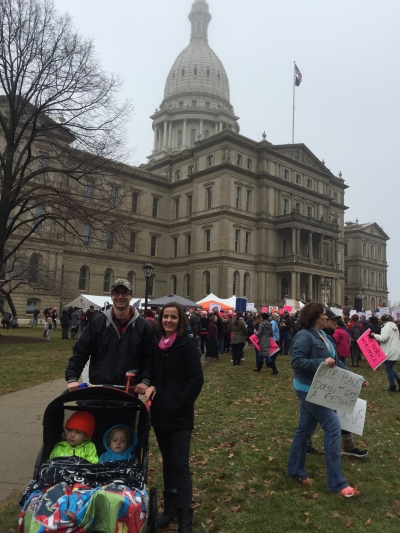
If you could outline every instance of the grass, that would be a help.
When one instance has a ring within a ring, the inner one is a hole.
[[[218,362],[205,363],[205,385],[196,405],[196,427],[193,434],[191,463],[194,483],[194,532],[225,533],[271,532],[276,531],[298,533],[305,531],[321,531],[327,533],[342,531],[381,533],[393,533],[400,530],[400,505],[399,454],[400,417],[399,410],[400,394],[391,394],[384,392],[388,385],[383,368],[373,373],[365,361],[359,370],[370,382],[370,387],[362,390],[362,397],[369,402],[363,437],[354,436],[358,446],[369,449],[369,456],[363,460],[343,458],[342,466],[346,479],[361,490],[360,498],[345,499],[328,493],[323,455],[308,456],[307,463],[308,474],[315,479],[312,489],[305,490],[284,475],[291,441],[296,427],[298,415],[298,403],[292,388],[292,375],[289,356],[278,357],[279,375],[274,377],[265,369],[260,373],[253,373],[254,357],[253,350],[247,350],[244,364],[240,367],[232,367],[229,354]],[[0,507],[0,533],[15,533],[18,514],[17,496]],[[161,496],[161,463],[153,433],[150,437],[151,455],[148,485],[157,487]],[[57,341],[38,346],[37,362],[40,366],[42,357],[58,354]],[[319,428],[313,440],[315,448],[323,450],[323,434]],[[3,375],[3,357],[0,357],[0,375]],[[35,358],[33,349],[31,356],[33,366]],[[66,362],[63,352],[58,356]]]

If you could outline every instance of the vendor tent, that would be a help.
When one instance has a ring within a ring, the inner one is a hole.
[[[201,307],[197,303],[183,297],[176,295],[172,294],[151,300],[150,306],[153,308],[156,307],[161,307],[170,302],[175,302],[181,305],[186,309],[191,307],[192,309]]]
[[[233,296],[227,299],[220,298],[212,293],[201,300],[197,302],[204,310],[212,310],[213,307],[218,306],[221,310],[225,311],[234,310],[236,303],[236,296]]]
[[[64,305],[64,308],[75,307],[81,308],[86,310],[92,305],[94,305],[95,309],[99,309],[103,308],[106,304],[112,304],[111,295],[105,295],[101,296],[93,295],[82,294],[78,296],[78,297]],[[139,308],[141,304],[141,298],[133,298],[129,304],[138,308]]]

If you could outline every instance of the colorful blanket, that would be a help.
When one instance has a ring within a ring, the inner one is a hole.
[[[144,489],[143,476],[136,459],[94,465],[80,458],[72,457],[48,461],[43,464],[37,481],[31,482],[23,494],[24,505],[19,518],[18,533],[47,533],[53,531],[60,533],[83,533],[87,531],[98,531],[104,533],[145,533],[148,508],[148,495]],[[127,480],[138,482],[140,488],[133,487]]]

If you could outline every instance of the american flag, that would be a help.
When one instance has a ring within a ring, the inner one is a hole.
[[[295,85],[298,86],[301,84],[302,80],[302,75],[295,62]]]

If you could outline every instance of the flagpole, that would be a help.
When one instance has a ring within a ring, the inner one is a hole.
[[[293,79],[293,109],[292,128],[292,144],[294,144],[294,126],[295,108],[295,81],[296,77],[295,70],[295,62],[294,60]]]

